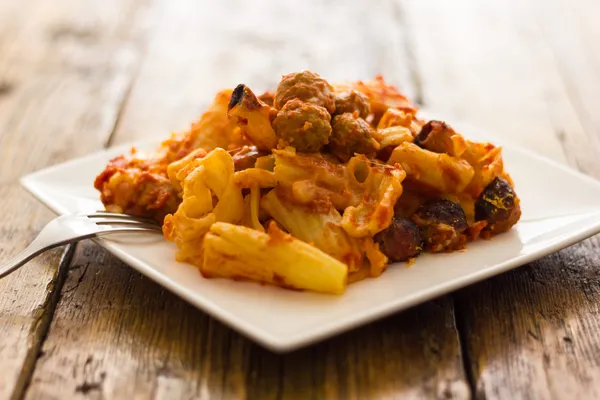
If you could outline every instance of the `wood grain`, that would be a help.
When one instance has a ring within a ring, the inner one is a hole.
[[[85,244],[76,254],[27,395],[27,399],[71,397],[114,398],[300,398],[469,398],[470,392],[465,379],[451,301],[444,298],[312,347],[282,356],[264,350],[121,264],[93,244]],[[302,22],[283,18],[293,13],[308,12],[289,4],[233,2],[211,9],[190,0],[165,7],[161,20],[151,35],[146,57],[111,142],[120,143],[150,136],[163,136],[171,130],[183,129],[198,115],[217,89],[243,82],[262,89],[275,86],[281,73],[304,68],[314,69],[331,79],[367,78],[381,72],[410,91],[418,90],[412,83],[410,66],[403,56],[405,39],[399,12],[394,3],[386,2],[374,11],[360,1],[337,5],[311,2],[319,14],[331,16],[326,22],[315,19]]]
[[[590,13],[592,6],[578,8],[558,0],[545,2],[483,2],[479,3],[430,1],[404,4],[411,22],[427,19],[427,26],[414,23],[415,35],[421,41],[417,48],[417,61],[423,84],[424,103],[447,111],[449,116],[467,116],[484,128],[497,127],[514,142],[600,178],[599,142],[597,113],[591,110],[600,107],[600,75],[594,67],[599,51],[590,47],[589,36],[580,29],[580,21],[590,20],[580,13]],[[458,325],[465,346],[466,362],[477,398],[498,399],[596,398],[600,397],[598,315],[600,263],[598,256],[599,243],[596,237],[514,271],[460,291],[454,298]],[[444,63],[435,61],[442,56]]]
[[[598,301],[600,294],[600,262],[597,255],[600,249],[598,238],[594,238],[545,258],[532,264],[460,292],[457,298],[459,324],[468,340],[468,362],[476,380],[477,396],[485,398],[562,398],[574,396],[587,399],[598,398],[600,391],[598,384],[600,377],[600,345],[597,333],[600,327],[597,316],[599,312]]]
[[[451,304],[446,297],[312,347],[284,355],[277,355],[263,349],[136,273],[97,246],[79,246],[63,289],[63,293],[28,392],[27,399],[42,399],[67,397],[120,398],[342,398],[390,397],[411,398],[468,398],[468,388],[463,379]]]
[[[0,222],[0,263],[25,247],[53,215],[19,187],[18,178],[26,173],[100,148],[109,137],[132,75],[132,63],[137,56],[126,39],[123,29],[129,26],[137,6],[134,1],[107,1],[101,6],[96,2],[65,1],[58,7],[54,1],[41,1],[3,3],[0,18],[0,134],[0,194],[3,216]],[[59,261],[64,254],[64,250],[55,250],[39,257],[0,282],[0,375],[0,399],[20,398],[31,375],[42,339],[48,328],[66,270],[58,270]],[[71,259],[67,256],[64,265]]]

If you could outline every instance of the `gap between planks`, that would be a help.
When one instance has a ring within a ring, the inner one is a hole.
[[[46,337],[64,285],[67,277],[68,270],[71,264],[76,247],[76,244],[71,244],[64,250],[55,274],[50,284],[52,287],[46,302],[36,311],[40,314],[38,319],[31,328],[31,334],[29,338],[33,340],[32,344],[26,357],[19,377],[16,383],[15,388],[11,396],[11,400],[18,400],[23,399],[29,385],[44,342]]]

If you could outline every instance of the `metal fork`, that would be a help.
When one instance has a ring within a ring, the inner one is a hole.
[[[28,247],[12,259],[0,266],[0,278],[3,278],[35,257],[49,249],[86,239],[113,233],[146,232],[161,232],[161,228],[156,221],[122,214],[103,212],[98,212],[91,214],[79,214],[59,216],[48,223]]]

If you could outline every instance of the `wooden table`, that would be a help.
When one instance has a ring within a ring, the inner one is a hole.
[[[109,0],[0,0],[0,262],[27,245],[53,215],[21,188],[17,180],[26,173],[116,144],[184,129],[200,114],[217,89],[243,82],[258,90],[275,86],[281,73],[310,67],[331,80],[365,78],[382,73],[424,107],[436,110],[447,118],[465,120],[600,179],[600,3],[592,0],[424,1],[304,1],[302,7],[281,1]],[[294,353],[280,356],[265,350],[156,285],[90,242],[44,254],[0,283],[0,399],[291,398],[392,398],[493,399],[600,398],[600,241],[595,237],[521,268]]]

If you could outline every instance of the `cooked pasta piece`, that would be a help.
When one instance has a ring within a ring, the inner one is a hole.
[[[343,293],[347,284],[348,269],[346,265],[311,245],[281,231],[275,223],[271,223],[267,233],[241,226],[225,223],[214,223],[204,241],[204,261],[200,270],[203,276],[210,278],[215,277],[229,278],[237,280],[250,280],[298,290],[309,290],[326,293],[339,294]]]
[[[414,138],[409,128],[406,128],[402,126],[393,126],[388,128],[378,129],[374,136],[375,140],[379,143],[379,147],[383,149],[391,147],[395,147],[405,142],[413,142]]]
[[[244,214],[241,223],[241,225],[263,232],[264,232],[264,228],[260,221],[260,208],[261,200],[260,189],[258,185],[253,185],[250,190],[250,193],[244,197]]]
[[[385,161],[388,160],[394,148],[404,142],[413,142],[417,133],[421,128],[420,122],[411,113],[392,108],[388,108],[379,121],[377,125],[377,131],[374,137],[380,145],[380,150],[378,153],[378,158]]]
[[[244,201],[242,197],[241,190],[233,181],[234,167],[231,155],[223,149],[215,149],[202,159],[197,160],[197,167],[187,174],[185,170],[179,172],[177,177],[182,183],[183,190],[182,201],[175,213],[167,215],[163,227],[163,231],[166,239],[175,242],[178,247],[177,261],[187,261],[198,266],[202,265],[203,243],[204,236],[215,222],[241,223],[244,215]],[[217,200],[216,205],[213,201],[214,196]]]
[[[497,177],[503,178],[507,180],[512,184],[509,176],[504,171],[503,161],[501,153],[501,148],[489,143],[481,143],[466,141],[466,150],[462,157],[473,166],[474,174],[472,181],[464,190],[475,198],[483,191],[485,187]]]
[[[277,182],[274,173],[270,171],[260,168],[251,168],[241,171],[235,172],[234,177],[234,182],[241,188],[248,189],[256,186],[260,188],[271,188],[276,186]]]
[[[373,238],[369,237],[370,238],[365,238],[365,252],[368,259],[370,263],[369,272],[371,277],[377,277],[381,275],[385,270],[387,268],[389,259],[380,249],[379,244],[375,242]]]
[[[393,108],[388,108],[383,115],[379,121],[377,125],[377,129],[384,129],[398,126],[410,129],[414,118],[414,114],[397,109]]]
[[[184,178],[196,168],[200,164],[196,161],[205,157],[209,152],[203,148],[200,148],[193,151],[186,156],[179,160],[175,161],[168,165],[167,170],[167,174],[173,188],[178,193],[182,191],[182,182]]]
[[[453,157],[461,157],[465,151],[467,146],[464,138],[445,123],[440,121],[430,121],[422,127],[420,132],[416,137],[414,143],[423,148],[438,153],[445,153]]]
[[[244,146],[243,148],[235,150],[231,156],[234,163],[235,174],[234,178],[236,183],[243,188],[249,188],[256,183],[260,188],[268,187],[274,187],[276,183],[273,174],[265,170],[252,167],[260,157],[261,153],[248,146]],[[192,171],[201,164],[198,160],[202,159],[208,154],[207,150],[201,148],[195,150],[183,158],[170,164],[167,169],[168,176],[174,189],[181,193],[181,181]],[[250,159],[244,158],[245,155]]]
[[[255,167],[258,168],[266,170],[272,172],[274,171],[275,163],[275,157],[273,154],[269,154],[269,155],[261,157],[256,160]]]
[[[466,161],[462,159],[452,157],[446,154],[439,154],[423,149],[412,143],[404,142],[394,149],[390,158],[387,164],[400,164],[406,172],[407,176],[412,180],[443,193],[460,193],[471,181],[474,175],[473,167]]]
[[[246,137],[260,150],[268,151],[276,147],[277,139],[274,131],[271,125],[271,116],[276,114],[276,110],[259,100],[249,88],[242,84],[239,84],[232,93],[228,108],[228,116],[237,123]]]
[[[363,194],[360,202],[357,206],[351,205],[345,209],[341,223],[343,228],[353,237],[371,237],[389,226],[394,214],[394,206],[402,193],[402,182],[407,175],[399,165],[390,166],[382,165],[371,165],[364,156],[355,156],[348,164],[347,168],[350,179],[351,185],[361,189],[354,190]]]
[[[363,244],[361,240],[350,237],[340,224],[342,218],[339,212],[332,207],[326,212],[316,212],[306,207],[291,203],[287,198],[277,195],[277,190],[272,190],[262,198],[261,207],[290,233],[297,238],[313,245],[335,258],[345,263],[351,272],[359,269],[365,261]]]

